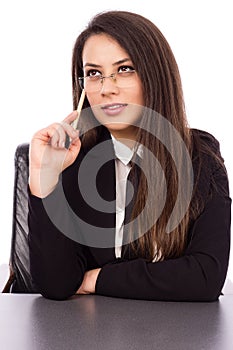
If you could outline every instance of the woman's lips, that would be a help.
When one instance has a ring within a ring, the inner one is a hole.
[[[127,105],[128,104],[117,103],[112,104],[104,105],[104,106],[100,108],[105,112],[106,115],[113,116],[117,115],[123,111]]]

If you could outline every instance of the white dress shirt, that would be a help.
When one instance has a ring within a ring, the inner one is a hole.
[[[130,148],[115,138],[111,135],[113,143],[115,153],[116,157],[115,161],[116,179],[116,220],[115,243],[115,254],[116,258],[120,258],[121,254],[123,235],[125,212],[126,188],[127,182],[127,178],[129,174],[131,168],[130,163],[134,153],[134,149]],[[141,158],[142,155],[142,150],[139,145],[137,153]]]

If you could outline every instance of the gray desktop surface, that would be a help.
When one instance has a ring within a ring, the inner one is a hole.
[[[233,294],[220,297],[219,301],[210,303],[166,302],[146,301],[121,299],[90,295],[77,296],[65,301],[56,301],[48,300],[38,295],[22,294],[0,294],[0,350],[68,350],[79,349],[91,350],[95,349],[108,350],[201,350],[233,350]]]

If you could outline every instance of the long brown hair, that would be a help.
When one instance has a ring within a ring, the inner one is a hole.
[[[180,135],[191,158],[192,150],[192,138],[187,122],[180,76],[177,64],[169,44],[158,28],[149,20],[137,14],[123,11],[112,11],[99,14],[93,18],[87,27],[78,37],[74,47],[72,65],[73,91],[73,106],[76,110],[78,100],[81,93],[77,77],[83,76],[82,53],[85,42],[93,34],[105,33],[113,38],[127,51],[142,82],[145,107],[149,110],[154,111],[165,118]],[[138,142],[150,150],[158,160],[164,172],[167,186],[166,191],[166,201],[158,219],[147,231],[146,234],[139,234],[139,238],[130,244],[137,257],[142,257],[151,261],[180,256],[184,250],[188,228],[193,208],[189,207],[177,226],[168,234],[166,229],[168,221],[176,201],[179,184],[177,164],[175,164],[165,145],[153,134],[154,125],[149,118],[142,118],[137,138]],[[142,169],[149,168],[147,176],[140,176],[136,200],[132,213],[132,218],[139,217],[147,201],[148,191],[154,190],[154,196],[150,196],[151,202],[148,210],[140,219],[145,220],[156,212],[158,197],[156,193],[158,189],[158,184],[151,189],[147,185],[148,176],[152,182],[157,180],[154,171],[150,166],[150,160],[144,155]],[[95,129],[91,129],[83,139],[86,144],[97,137]],[[165,137],[169,140],[171,150],[178,146],[176,141],[171,133]],[[182,167],[183,154],[180,154],[180,167]],[[90,107],[86,98],[84,107]],[[136,227],[140,231],[140,221]]]

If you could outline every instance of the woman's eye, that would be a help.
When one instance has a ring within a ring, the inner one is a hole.
[[[130,72],[134,71],[134,68],[132,66],[122,66],[118,68],[118,72],[123,72],[121,73]]]
[[[86,75],[86,76],[91,77],[96,77],[101,75],[101,73],[97,70],[89,70]]]

